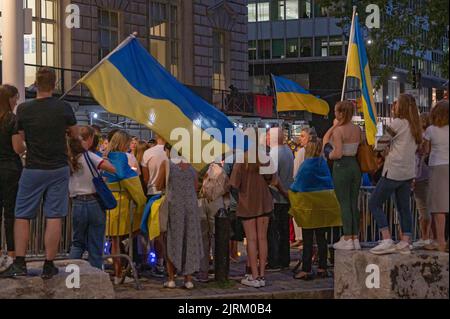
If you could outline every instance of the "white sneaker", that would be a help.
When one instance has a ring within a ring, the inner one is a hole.
[[[354,239],[353,242],[355,251],[356,250],[361,250],[361,246],[359,240],[360,239]]]
[[[433,242],[432,241],[431,239],[425,240],[421,239],[413,243],[413,247],[415,248],[419,248],[423,247],[427,245],[429,245]]]
[[[2,255],[4,256],[0,256],[0,272],[1,272],[7,269],[11,265],[13,264],[13,258],[12,258],[7,255]]]
[[[175,281],[166,281],[168,282],[164,282],[163,287],[165,288],[169,288],[171,289],[176,288],[176,284]]]
[[[266,283],[266,282],[264,277],[261,277],[257,279],[259,281],[260,287],[265,287]]]
[[[396,246],[393,240],[392,239],[388,239],[386,240],[382,240],[380,244],[370,250],[371,253],[379,255],[394,253],[397,251]]]
[[[184,287],[185,285],[185,288],[189,290],[194,288],[194,284],[190,281],[186,282],[185,281]]]
[[[241,280],[241,284],[251,287],[257,288],[261,287],[260,284],[259,280],[255,279],[253,279],[252,275],[248,275],[250,276],[247,276]]]
[[[333,244],[333,248],[336,250],[354,250],[355,248],[354,244],[352,239],[346,240],[345,241],[344,237],[341,237],[340,241]]]
[[[411,254],[411,248],[409,242],[404,241],[400,241],[397,245],[395,245],[396,250],[398,253],[408,255],[406,254]]]

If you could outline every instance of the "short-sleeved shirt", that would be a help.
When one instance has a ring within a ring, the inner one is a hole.
[[[23,167],[19,156],[15,152],[12,143],[12,136],[18,133],[15,130],[16,116],[11,112],[6,114],[0,124],[0,169],[19,170]]]
[[[259,170],[246,169],[246,164],[236,163],[234,165],[230,180],[230,185],[239,190],[239,198],[236,216],[243,218],[248,218],[257,217],[271,212],[274,206],[271,192],[270,192],[269,187],[263,175],[259,174]]]
[[[425,132],[424,137],[426,140],[430,141],[431,145],[431,151],[429,161],[429,166],[448,165],[449,163],[449,125],[441,127],[434,126],[429,126]]]
[[[69,189],[70,197],[73,197],[81,195],[87,195],[96,193],[96,190],[92,181],[93,177],[83,154],[81,154],[78,159],[78,163],[80,164],[80,169],[72,174],[69,181]],[[104,159],[91,152],[85,153],[88,155],[91,161],[98,170]]]
[[[286,145],[279,145],[271,148],[270,152],[270,156],[272,160],[275,164],[276,170],[277,168],[278,177],[285,190],[287,191],[293,182],[294,157],[290,148]],[[272,193],[275,203],[282,204],[286,204],[288,203],[287,199],[276,190],[272,189]]]
[[[416,174],[416,153],[418,146],[411,132],[409,122],[405,119],[395,118],[389,127],[392,133],[391,142],[389,148],[389,152],[385,160],[382,176],[397,181],[406,181],[415,178]]]
[[[147,195],[152,195],[162,193],[157,190],[155,185],[162,163],[166,160],[168,160],[167,154],[164,150],[164,145],[157,145],[145,151],[143,157],[141,165],[142,165],[143,169],[147,169],[149,173],[149,177],[147,187]]]
[[[68,127],[76,125],[77,122],[73,110],[69,104],[54,97],[30,100],[19,105],[17,111],[17,123],[16,127],[17,131],[24,131],[27,147],[26,168],[30,169],[53,170],[67,166],[66,131]]]

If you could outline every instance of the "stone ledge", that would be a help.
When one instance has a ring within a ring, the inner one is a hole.
[[[334,286],[336,299],[449,299],[449,253],[432,252],[423,250],[414,250],[410,255],[394,254],[380,256],[372,254],[367,250],[359,251],[336,251],[335,260],[335,282]],[[379,288],[367,288],[366,279],[376,273],[366,267],[372,264],[378,266],[379,272]]]
[[[28,277],[19,277],[11,279],[0,279],[0,299],[114,299],[115,295],[112,283],[109,278],[108,274],[96,268],[90,266],[88,262],[81,260],[65,260],[63,261],[56,261],[55,264],[59,269],[59,274],[48,280],[41,279],[40,275],[42,271],[43,262],[33,262],[27,263],[28,273]],[[66,272],[66,266],[72,264],[79,266],[80,270],[80,288],[75,288],[71,289],[66,287],[66,279],[71,273],[70,271]]]

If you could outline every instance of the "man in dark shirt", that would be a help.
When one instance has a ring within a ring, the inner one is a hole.
[[[66,132],[71,136],[78,136],[75,116],[70,105],[53,97],[52,96],[56,81],[54,70],[47,68],[40,68],[36,75],[37,98],[18,105],[17,114],[16,129],[26,142],[27,148],[26,166],[20,178],[15,211],[15,241],[16,257],[13,264],[5,272],[1,273],[0,277],[14,277],[27,275],[25,256],[29,238],[30,220],[35,219],[41,204],[46,220],[45,240],[46,258],[43,269],[42,278],[47,279],[52,278],[58,271],[53,262],[58,249],[61,235],[61,219],[67,215],[68,209],[68,188],[70,172],[68,165],[66,150]]]

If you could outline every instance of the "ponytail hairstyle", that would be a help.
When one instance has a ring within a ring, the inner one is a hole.
[[[68,148],[67,146],[68,152],[69,166],[71,170],[71,174],[77,172],[82,168],[78,161],[80,156],[86,152],[86,150],[83,145],[82,142],[95,135],[95,129],[90,126],[81,126],[79,130],[81,136],[77,137],[72,137],[68,138],[67,142]]]

